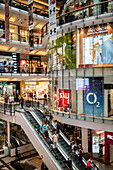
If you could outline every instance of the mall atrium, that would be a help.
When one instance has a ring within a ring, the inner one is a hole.
[[[56,170],[83,170],[87,169],[96,170],[113,170],[113,79],[113,0],[20,0],[0,0],[0,169],[19,170],[27,169]]]

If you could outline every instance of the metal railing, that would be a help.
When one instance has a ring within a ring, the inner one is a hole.
[[[2,101],[0,101],[0,113],[10,115],[10,116],[14,116],[15,114],[15,109],[16,103],[6,103]]]
[[[87,7],[83,7],[61,15],[57,18],[57,27],[67,23],[72,22],[78,20],[82,20],[84,23],[84,21],[86,18],[95,16],[97,20],[101,14],[112,13],[113,16],[113,5],[110,5],[111,2],[112,4],[112,0],[108,0],[108,1],[101,2],[96,4],[85,6]],[[44,35],[47,35],[49,30],[49,22],[42,27],[41,36],[43,39]]]
[[[29,43],[29,36],[28,35],[24,36],[20,33],[21,34],[15,33],[11,33],[11,31],[9,35],[10,39],[10,42],[17,41],[18,41],[22,43],[22,42],[25,43]],[[39,36],[40,35],[36,36],[34,34],[34,44],[41,45],[42,45],[41,40],[41,35]],[[1,33],[0,38],[6,39],[5,38],[5,29],[2,29],[0,33]]]
[[[16,8],[23,10],[28,12],[29,6],[27,4],[14,0],[9,0],[9,5]],[[48,18],[48,11],[46,11],[42,9],[35,7],[33,9],[33,13],[43,16]],[[5,3],[5,1],[4,0],[0,0],[0,3]]]

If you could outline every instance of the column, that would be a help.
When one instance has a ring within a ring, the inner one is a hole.
[[[89,152],[88,151],[88,129],[84,128],[82,128],[82,146],[85,153]]]
[[[7,140],[8,144],[8,147],[10,147],[10,122],[7,121],[7,138],[8,142]]]

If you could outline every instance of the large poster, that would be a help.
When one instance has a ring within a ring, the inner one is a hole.
[[[33,0],[29,0],[29,45],[30,51],[33,51],[34,49],[34,44],[33,31]]]
[[[5,36],[6,44],[10,43],[9,34],[9,0],[5,0]]]
[[[85,108],[85,114],[93,115],[93,111],[94,111],[94,115],[101,116],[103,116],[103,87],[102,89],[103,79],[101,77],[97,77],[96,79],[95,77],[93,81],[93,78],[87,78],[87,84],[86,82],[87,86],[85,87],[87,87],[84,92],[83,95],[83,111],[84,109]],[[93,84],[94,82],[94,86]],[[93,89],[94,87],[94,91]],[[85,107],[84,106],[85,104]]]
[[[102,64],[113,63],[113,34],[107,34],[105,35],[101,35],[92,37],[88,37],[83,39],[84,44],[83,49],[83,64],[93,64],[94,61],[94,64]],[[94,59],[93,57],[94,55]]]
[[[57,69],[58,66],[58,70],[62,68],[62,64],[63,65],[63,69],[68,69],[69,67],[69,60],[70,62],[70,69],[76,68],[76,49],[75,45],[76,41],[76,34],[75,32],[71,32],[70,34],[69,32],[69,36],[67,32],[63,37],[63,45],[62,42],[62,37],[61,37],[57,39],[57,45],[53,50],[53,65],[54,69]],[[70,39],[69,41],[68,39],[68,35]],[[69,59],[70,56],[70,61]],[[56,49],[57,47],[57,51]],[[62,53],[63,51],[63,55]]]
[[[62,93],[62,89],[59,89],[59,107],[62,107],[62,103],[64,99],[64,108],[69,108],[69,90],[68,89],[64,89],[64,91],[63,89],[64,93]],[[72,98],[71,89],[70,92],[70,107],[72,104]]]
[[[57,38],[57,33],[56,18],[56,0],[49,0],[49,29],[50,41],[58,39]]]

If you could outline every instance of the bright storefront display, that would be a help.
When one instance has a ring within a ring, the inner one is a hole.
[[[28,100],[31,99],[40,99],[44,98],[44,95],[45,93],[48,94],[48,82],[44,82],[32,81],[21,81],[20,84],[20,95],[24,97],[24,98]]]
[[[112,66],[113,64],[112,50],[113,48],[113,30],[112,28],[113,24],[104,24],[106,25],[91,26],[93,27],[85,28],[84,31],[80,29],[79,40],[79,45],[80,45],[79,49],[80,55],[79,66],[80,68],[84,66],[87,67],[92,67],[93,65],[93,64],[97,67],[102,65],[105,66]]]

